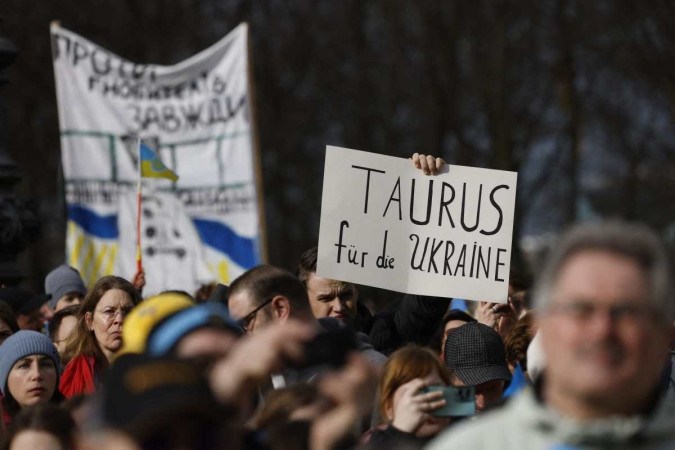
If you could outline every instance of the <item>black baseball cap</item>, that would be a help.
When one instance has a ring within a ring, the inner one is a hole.
[[[471,322],[454,329],[448,334],[445,347],[444,360],[446,367],[451,371],[467,386],[474,386],[494,380],[511,381],[511,374],[507,366],[505,346],[499,334],[493,329],[483,324],[476,322]]]

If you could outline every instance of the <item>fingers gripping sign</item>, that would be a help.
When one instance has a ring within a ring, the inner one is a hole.
[[[422,170],[424,174],[429,175],[434,175],[438,174],[446,163],[442,158],[437,158],[431,155],[427,155],[415,153],[410,158],[416,168]]]

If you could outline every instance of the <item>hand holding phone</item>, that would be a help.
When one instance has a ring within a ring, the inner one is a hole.
[[[456,387],[450,386],[436,385],[426,387],[421,390],[424,392],[441,392],[445,401],[445,405],[430,412],[436,417],[462,417],[475,415],[476,411],[475,406],[475,389],[473,386],[467,387]]]
[[[426,386],[424,379],[416,378],[402,385],[395,391],[393,402],[393,411],[392,426],[402,431],[409,433],[414,433],[425,421],[433,411],[445,405],[445,401],[441,392],[425,392]]]

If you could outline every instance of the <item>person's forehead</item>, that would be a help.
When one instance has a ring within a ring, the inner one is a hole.
[[[70,316],[66,316],[62,319],[57,332],[62,333],[64,329],[65,331],[66,329],[69,333],[73,327],[77,324],[77,317],[72,315],[68,315]]]
[[[308,284],[310,288],[316,291],[328,292],[329,291],[344,291],[352,288],[351,283],[347,283],[342,281],[325,278],[319,276],[312,272],[308,280]]]
[[[553,288],[554,300],[564,297],[577,297],[576,299],[598,300],[602,299],[648,301],[649,287],[645,272],[637,262],[627,256],[604,250],[584,250],[571,255],[563,264],[558,272]]]
[[[236,319],[244,317],[252,308],[253,300],[248,290],[239,290],[234,293],[229,295],[228,300],[228,306],[231,316]]]
[[[17,361],[17,362],[26,361],[39,361],[45,359],[49,359],[49,357],[45,355],[39,354],[31,354],[33,355],[28,355],[23,357],[18,360]]]
[[[466,324],[467,322],[463,320],[457,319],[453,319],[448,321],[445,325],[444,330],[444,334],[448,332]]]
[[[123,306],[132,305],[133,303],[128,293],[122,290],[118,289],[113,289],[106,291],[99,301],[98,303],[100,307],[113,306]]]
[[[17,448],[61,448],[58,440],[55,436],[48,432],[40,430],[25,429],[18,432],[15,436],[12,442],[12,448],[16,447]]]
[[[61,324],[73,324],[77,323],[78,318],[74,315],[66,315],[68,316],[64,316],[61,320]]]

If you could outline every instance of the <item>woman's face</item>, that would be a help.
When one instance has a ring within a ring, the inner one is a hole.
[[[48,357],[44,355],[30,355],[17,361],[9,372],[7,383],[8,390],[21,407],[25,407],[48,402],[52,397],[56,388],[57,373],[53,361]]]
[[[442,431],[450,424],[451,420],[450,418],[440,417],[435,417],[430,415],[417,430],[414,434],[418,437],[430,437],[434,436]],[[423,378],[427,386],[446,385],[436,370],[433,371]],[[401,397],[401,386],[394,392],[393,405],[393,411],[396,411],[397,404]]]
[[[58,350],[59,354],[63,355],[66,345],[68,338],[76,327],[78,322],[77,316],[64,316],[60,325],[55,334],[54,339],[54,343]]]
[[[93,312],[86,313],[85,318],[88,329],[93,332],[98,343],[106,356],[116,353],[122,346],[122,326],[125,318],[134,306],[131,298],[125,291],[118,289],[111,289],[102,296],[95,308]]]

